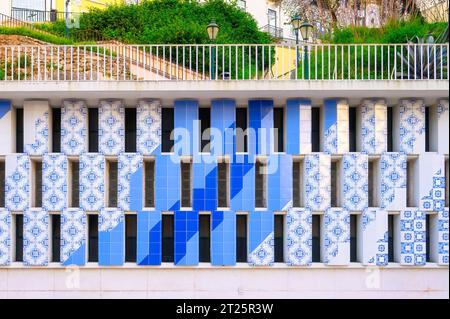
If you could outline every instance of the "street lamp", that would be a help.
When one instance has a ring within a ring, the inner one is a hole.
[[[216,40],[219,30],[219,26],[216,24],[215,19],[212,19],[208,26],[207,25],[207,30],[208,36],[211,42],[213,42]],[[210,71],[211,79],[215,79],[215,46],[211,46],[211,60]]]
[[[298,63],[300,57],[299,54],[298,43],[299,45],[299,31],[301,24],[301,19],[299,15],[295,15],[291,20],[291,23],[295,33],[296,41],[296,63]]]
[[[314,26],[311,24],[306,20],[302,23],[300,18],[297,14],[291,21],[291,23],[295,31],[296,36],[297,52],[297,62],[299,59],[298,49],[299,39],[299,32],[301,33],[302,39],[305,43],[304,49],[305,55],[304,59],[305,63],[305,79],[309,79],[308,56],[308,49],[307,42],[312,35]]]
[[[68,14],[69,10],[70,0],[66,0],[65,5],[65,20],[66,24],[65,29],[66,37],[70,36],[69,35],[69,12]]]

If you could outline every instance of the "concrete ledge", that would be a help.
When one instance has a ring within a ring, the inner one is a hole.
[[[67,81],[18,82],[19,81],[0,82],[0,99],[11,99],[15,103],[20,103],[26,99],[46,98],[53,103],[59,103],[61,99],[82,98],[91,101],[108,98],[118,98],[126,100],[133,100],[145,98],[161,99],[163,103],[183,98],[200,100],[200,103],[208,103],[211,99],[220,98],[230,98],[237,99],[238,103],[246,101],[252,98],[274,98],[276,104],[283,104],[287,98],[309,98],[316,102],[332,97],[350,98],[350,102],[357,101],[363,98],[374,97],[385,98],[394,101],[406,97],[420,97],[433,104],[437,98],[448,97],[449,80],[404,80],[400,81],[396,80],[347,80],[325,81],[259,80],[257,81],[151,81],[142,82],[122,81],[118,82],[110,81],[74,82]]]
[[[449,275],[448,268],[421,269],[420,268],[400,268],[368,269],[322,268],[298,269],[294,271],[276,268],[271,270],[254,268],[244,269],[199,268],[170,270],[162,269],[137,268],[133,269],[87,269],[83,268],[51,269],[0,269],[0,298],[449,298]]]

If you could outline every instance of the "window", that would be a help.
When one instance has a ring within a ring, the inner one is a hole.
[[[32,188],[32,207],[42,207],[42,162],[37,160],[32,160],[31,163]]]
[[[303,159],[299,159],[301,160],[294,160],[293,163],[293,206],[296,207],[303,207],[303,166],[304,162]]]
[[[284,262],[284,215],[274,215],[274,241],[275,249],[274,247],[275,252],[274,261],[277,262]]]
[[[415,190],[415,174],[416,158],[408,158],[407,163],[407,177],[406,181],[407,185],[407,206],[410,207],[416,207]]]
[[[144,189],[145,195],[144,193],[145,201],[145,207],[154,207],[155,205],[155,192],[154,188],[155,180],[155,161],[153,160],[147,160],[145,161],[144,162],[144,175],[145,173],[144,182]]]
[[[229,207],[229,163],[224,159],[222,159],[222,160],[218,162],[218,183],[217,187],[218,191],[218,207],[221,208],[225,208]]]
[[[256,159],[255,168],[255,207],[258,208],[265,208],[266,206],[266,171],[267,165],[264,159],[258,158],[260,159]]]
[[[98,215],[88,215],[88,262],[98,262]]]
[[[23,124],[24,118],[23,109],[16,109],[16,153],[23,153],[24,143],[24,128]]]
[[[340,207],[340,196],[339,192],[340,178],[340,160],[332,160],[331,165],[331,207]]]
[[[174,215],[170,215],[164,214],[162,217],[162,232],[163,230],[162,237],[162,262],[174,262]]]
[[[248,140],[246,132],[248,126],[247,125],[247,108],[236,108],[236,152],[247,152],[248,148]]]
[[[357,230],[357,226],[358,216],[353,214],[351,215],[350,216],[350,262],[358,262],[357,251],[357,237],[358,235]]]
[[[247,262],[247,231],[248,233],[247,226],[247,215],[237,215],[236,218],[236,261],[239,262]]]
[[[208,214],[200,214],[199,217],[199,238],[200,236],[199,243],[199,261],[202,262],[209,262],[211,261],[210,256],[210,215]]]
[[[277,12],[275,10],[269,9],[268,10],[268,25],[276,27],[277,25]]]
[[[68,161],[69,171],[69,199],[70,207],[79,207],[79,161],[77,160],[70,160]]]
[[[449,157],[447,156],[445,160],[445,207],[449,207],[449,190],[450,192],[449,185]]]
[[[388,262],[395,262],[395,236],[394,238],[395,232],[395,215],[390,214],[389,216],[388,214]]]
[[[108,207],[117,207],[117,198],[118,192],[117,194],[118,182],[118,163],[115,161],[107,161],[108,185],[107,184],[108,203]]]
[[[274,124],[273,122],[274,132],[274,142],[275,140],[274,151],[277,152],[284,152],[284,109],[282,108],[274,108],[273,112],[273,116]]]
[[[211,121],[211,112],[210,108],[201,108],[199,109],[200,131],[200,151],[206,153],[210,152],[210,141],[211,135],[210,131]]]
[[[52,262],[60,262],[60,252],[61,230],[61,216],[56,214],[52,214],[54,215],[50,215],[51,221],[51,242],[52,252],[51,256],[52,258]]]
[[[192,207],[191,206],[191,201],[192,179],[192,163],[186,160],[181,162],[181,207],[188,208]]]
[[[320,262],[321,260],[320,242],[321,240],[321,216],[319,215],[313,215],[312,218],[312,262]]]
[[[172,108],[162,108],[162,152],[173,152],[174,141],[171,138],[171,134],[174,129],[174,109]]]
[[[425,107],[425,152],[430,152],[430,107]]]
[[[125,108],[125,152],[136,152],[136,137],[137,121],[137,117],[136,108]]]
[[[369,159],[368,174],[368,188],[369,186],[368,193],[369,207],[377,207],[379,206],[378,197],[378,170],[379,160],[377,159]]]
[[[349,151],[352,152],[356,152],[357,150],[357,146],[356,148],[357,142],[357,125],[356,127],[357,121],[357,108],[353,107],[350,107],[349,110]]]
[[[52,146],[53,152],[57,153],[61,152],[61,109],[59,108],[53,108],[52,111]]]
[[[136,262],[137,250],[137,215],[133,214],[126,214],[125,217],[125,262]]]
[[[5,207],[5,163],[4,161],[0,161],[0,207]]]
[[[88,140],[89,142],[89,152],[98,152],[98,108],[89,108],[88,111],[88,116],[89,136]]]
[[[14,216],[14,235],[15,241],[14,260],[16,262],[22,262],[23,260],[23,215],[21,214],[12,215]]]
[[[389,152],[393,152],[393,107],[387,107],[387,151]]]
[[[321,111],[319,107],[313,107],[311,110],[311,134],[312,152],[320,152],[320,118],[321,114],[320,113]]]
[[[439,232],[437,231],[439,227],[438,214],[433,212],[426,214],[426,262],[438,262],[439,256],[438,257],[439,249]]]

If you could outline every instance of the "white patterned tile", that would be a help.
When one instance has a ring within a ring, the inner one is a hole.
[[[377,208],[368,208],[363,211],[358,223],[358,232],[360,235],[360,240],[358,243],[362,248],[362,259],[361,261],[363,265],[384,266],[388,264],[388,212]]]
[[[406,208],[400,212],[399,224],[400,243],[400,261],[401,265],[426,265],[426,213],[416,208]]]
[[[159,101],[140,101],[138,105],[137,112],[137,151],[143,155],[150,155],[159,149],[161,142],[161,106]]]
[[[86,211],[98,211],[104,207],[105,197],[105,177],[104,173],[105,167],[105,159],[102,154],[92,153],[83,153],[80,158],[80,207]]]
[[[72,155],[76,156],[88,151],[88,141],[87,137],[88,121],[88,115],[86,103],[83,101],[64,101],[61,111],[61,149],[63,153],[69,156]]]
[[[419,154],[425,152],[425,106],[423,100],[405,100],[407,99],[401,101],[398,108],[399,138],[399,151],[408,154]]]
[[[313,211],[324,211],[331,206],[331,195],[330,197],[331,189],[331,158],[329,155],[321,153],[312,153],[305,156],[304,172],[305,180],[304,196],[305,200],[305,207]]]
[[[10,212],[5,209],[0,208],[0,266],[5,266],[10,264],[11,260],[11,216]]]
[[[135,153],[123,153],[119,155],[118,164],[118,207],[125,211],[129,211],[132,210],[131,196],[130,196],[132,192],[142,194],[142,185],[139,190],[139,185],[131,185],[132,181],[132,175],[136,173],[138,169],[143,168],[143,160],[142,155]],[[142,173],[140,179],[142,182]]]
[[[48,101],[25,101],[24,106],[24,152],[30,155],[42,155],[45,153],[49,152],[49,140],[50,136],[49,129],[49,115],[50,109]]]
[[[86,214],[83,210],[76,208],[68,208],[62,212],[61,217],[61,263],[64,265],[85,265],[86,240],[87,233],[86,220]]]
[[[358,124],[360,133],[359,148],[363,153],[372,154],[380,154],[387,151],[387,106],[384,100],[377,100],[365,99],[358,111],[359,115],[359,122]]]
[[[290,208],[286,216],[286,224],[285,222],[286,232],[285,251],[287,252],[286,259],[287,265],[300,266],[310,265],[312,262],[312,214],[310,210],[302,208]]]
[[[342,166],[343,184],[341,189],[343,201],[343,207],[350,211],[361,211],[368,207],[368,156],[360,153],[348,153],[343,155]]]
[[[33,208],[25,211],[23,221],[24,237],[23,260],[25,265],[30,266],[44,266],[48,265],[49,259],[49,218],[48,214],[45,210]]]
[[[42,189],[43,193],[42,205],[45,210],[50,211],[62,211],[67,205],[67,171],[68,163],[66,155],[53,153],[54,154],[44,154],[42,163],[43,175],[42,177],[43,185]]]
[[[406,205],[406,181],[407,157],[405,154],[397,153],[385,153],[381,155],[380,162],[380,179],[381,207],[382,208],[389,211],[403,209]]]
[[[122,152],[124,152],[125,144],[125,127],[124,108],[120,100],[108,101],[104,100],[100,102],[99,111],[99,152],[105,155],[117,155]]]
[[[5,177],[6,181],[5,186],[5,205],[8,210],[13,211],[24,211],[30,206],[30,159],[28,155],[24,154],[11,154],[6,156],[5,165]]]
[[[347,265],[350,261],[350,217],[349,212],[341,208],[330,208],[324,213],[323,234],[322,247],[324,254],[323,262],[328,265]]]

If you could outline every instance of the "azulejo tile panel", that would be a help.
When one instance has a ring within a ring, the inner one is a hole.
[[[42,186],[43,196],[42,205],[45,210],[50,211],[61,211],[67,207],[67,173],[68,163],[66,155],[53,153],[54,154],[44,154],[42,165],[43,174],[42,178],[43,182],[43,188]]]
[[[99,152],[105,155],[117,155],[124,151],[125,143],[125,127],[124,108],[121,100],[114,100],[112,101],[101,101],[99,107],[99,130],[98,134],[99,142]]]
[[[387,151],[387,106],[384,100],[365,99],[358,110],[359,114],[358,130],[360,133],[360,139],[358,142],[361,152],[369,154],[380,154]]]
[[[400,263],[403,265],[425,265],[426,261],[426,213],[423,211],[416,208],[408,208],[401,211],[399,220],[400,240],[399,244],[400,246]]]
[[[155,153],[159,153],[161,142],[161,106],[159,101],[139,101],[137,109],[137,151],[143,155],[150,155]]]
[[[50,107],[47,101],[26,101],[24,104],[24,152],[30,155],[42,155],[45,153],[49,152],[49,140],[50,136],[49,125],[49,117]]]
[[[37,208],[31,208],[24,211],[23,226],[24,232],[23,236],[24,240],[23,255],[23,261],[26,266],[44,266],[48,265],[49,259],[49,215],[45,210]]]
[[[122,210],[115,208],[104,208],[100,210],[99,217],[99,265],[110,266],[123,264],[125,259],[125,244],[124,213]]]
[[[288,99],[286,106],[286,136],[290,136],[286,141],[286,152],[289,154],[306,154],[311,152],[312,145],[311,142],[311,114],[312,110],[311,101],[307,99]]]
[[[363,211],[359,220],[358,231],[361,235],[359,244],[362,248],[362,259],[361,261],[363,265],[369,265],[384,266],[388,264],[388,212],[377,208],[368,208]]]
[[[350,261],[350,215],[347,210],[340,208],[329,208],[324,215],[323,229],[324,235],[322,242],[322,248],[324,252],[323,262],[328,265],[347,265]]]
[[[236,215],[234,211],[213,211],[211,217],[211,264],[217,266],[231,266],[236,264]]]
[[[349,107],[346,100],[328,99],[330,100],[325,100],[322,114],[323,124],[323,131],[322,133],[323,143],[322,147],[325,153],[334,154],[341,154],[349,152],[349,143],[348,139],[349,131]]]
[[[273,212],[265,211],[255,211],[249,213],[249,229],[248,248],[249,246],[248,261],[251,266],[269,266],[273,265],[274,261],[274,217]]]
[[[11,211],[24,211],[30,206],[30,159],[28,155],[24,154],[11,154],[6,156],[5,163],[5,177],[6,181],[5,186],[5,204],[7,209]]]
[[[360,153],[348,153],[343,155],[342,166],[343,184],[341,189],[343,201],[343,207],[350,211],[361,211],[368,207],[368,156]]]
[[[399,116],[398,120],[399,126],[399,151],[408,154],[419,154],[425,152],[425,106],[423,100],[405,100],[407,99],[401,101],[398,110]]]
[[[330,194],[331,190],[331,159],[330,155],[319,153],[313,153],[305,156],[304,173],[305,179],[304,183],[305,186],[304,191],[305,207],[313,211],[324,211],[330,207],[331,203],[331,198]]]
[[[141,211],[137,213],[137,265],[160,265],[162,261],[162,215],[160,211]]]
[[[85,264],[86,260],[86,234],[87,230],[86,223],[86,214],[83,210],[76,208],[69,208],[62,211],[61,216],[61,263],[67,266],[72,265],[76,265],[80,266]]]
[[[135,153],[121,153],[118,158],[118,207],[125,211],[140,211],[143,207],[142,201],[143,179],[143,160],[142,155]]]
[[[10,264],[11,260],[11,216],[10,212],[5,209],[0,208],[0,266],[5,266]]]
[[[448,134],[440,134],[440,132],[449,132],[449,100],[443,99],[439,100],[438,104],[431,109],[430,120],[433,124],[430,129],[431,136],[430,139],[430,146],[436,151],[440,154],[449,154],[449,150],[450,146]]]
[[[444,265],[449,266],[449,208],[445,208],[445,209],[439,212],[438,213],[437,237],[437,263],[440,265]]]
[[[105,166],[105,159],[102,154],[92,153],[85,153],[80,156],[80,207],[86,211],[99,211],[104,207],[105,197],[105,178],[104,174]]]
[[[384,209],[390,211],[400,210],[406,207],[406,182],[407,158],[406,154],[398,153],[383,153],[380,158],[380,185],[381,201],[380,206]]]
[[[76,156],[88,151],[88,141],[87,137],[88,121],[88,115],[86,103],[83,101],[69,101],[67,100],[63,102],[61,113],[61,152],[69,156]]]
[[[419,178],[420,183],[417,184],[419,200],[419,206],[422,210],[438,212],[443,210],[445,206],[445,160],[444,156],[436,153],[425,153],[420,155],[418,160]]]
[[[175,265],[183,266],[190,265],[197,265],[199,261],[199,211],[176,211],[174,218],[174,239],[175,243],[174,252],[174,259]]]
[[[286,264],[294,266],[304,266],[312,264],[312,213],[310,210],[302,208],[290,208],[286,216],[286,220],[285,224],[287,237],[285,242],[286,260]]]

